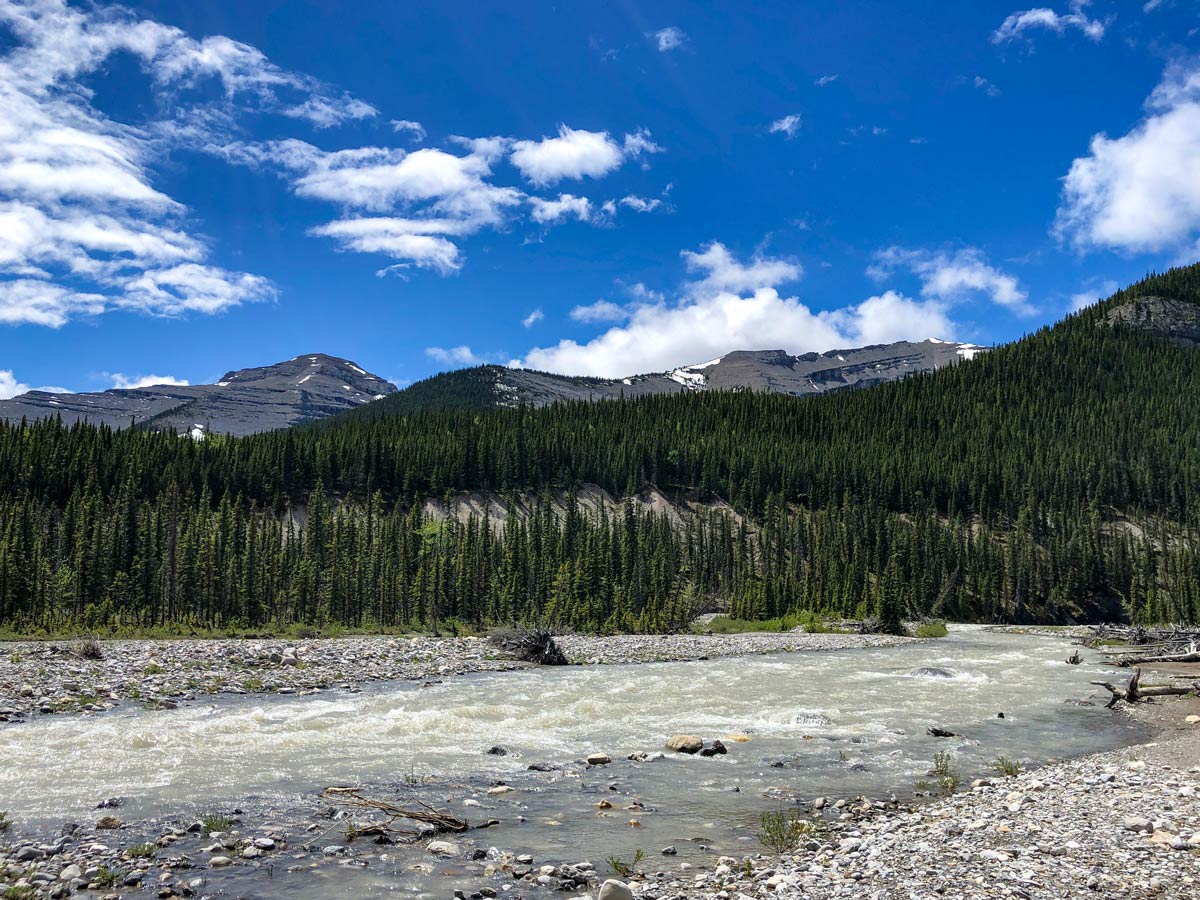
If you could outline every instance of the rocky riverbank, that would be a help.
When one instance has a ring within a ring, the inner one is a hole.
[[[370,682],[404,680],[430,681],[475,672],[513,670],[527,666],[482,638],[380,637],[302,640],[119,640],[92,642],[9,642],[0,644],[0,723],[21,721],[35,715],[99,712],[129,701],[166,708],[210,695],[257,693],[299,694],[334,689],[355,690]],[[696,635],[570,636],[559,639],[567,655],[575,663],[610,664],[699,659],[761,653],[819,651],[889,646],[906,639],[890,637],[787,632],[710,636]]]
[[[1165,731],[1152,743],[1063,762],[1011,777],[979,779],[964,791],[924,807],[895,808],[894,804],[862,800],[843,804],[833,821],[816,818],[800,850],[779,856],[722,857],[708,870],[657,873],[631,883],[634,894],[644,900],[720,900],[777,897],[832,897],[871,900],[931,900],[935,898],[1020,898],[1026,900],[1084,897],[1129,900],[1182,900],[1200,895],[1200,704],[1193,699],[1140,706],[1132,714]]]

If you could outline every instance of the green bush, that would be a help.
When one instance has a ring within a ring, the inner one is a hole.
[[[914,632],[914,636],[918,638],[942,638],[948,636],[948,630],[945,622],[940,620],[923,622],[917,626]]]

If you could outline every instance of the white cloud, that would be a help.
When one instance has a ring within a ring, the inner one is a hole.
[[[996,97],[1001,95],[1000,89],[988,79],[982,76],[976,75],[973,81],[974,86],[978,89],[983,91],[988,97]]]
[[[523,327],[528,328],[541,321],[544,319],[544,311],[539,307],[531,312],[521,320]]]
[[[598,300],[591,304],[578,306],[571,310],[570,317],[575,320],[584,323],[615,322],[627,320],[631,314],[629,308],[606,300]]]
[[[53,386],[32,387],[17,380],[12,370],[0,370],[0,400],[10,399],[32,391],[55,394],[68,394],[73,392],[65,388]]]
[[[839,75],[835,73],[833,74],[824,75],[814,80],[814,85],[820,87],[825,87],[832,83],[838,79]]]
[[[446,365],[454,365],[469,366],[482,364],[484,359],[475,355],[469,346],[462,345],[451,348],[429,347],[425,350],[427,355],[436,361]]]
[[[685,251],[681,253],[688,270],[701,276],[690,284],[689,293],[696,295],[709,295],[721,292],[739,292],[752,291],[764,287],[776,287],[799,279],[803,271],[800,265],[789,260],[767,258],[760,255],[754,256],[748,264],[739,263],[725,245],[714,241],[697,252]]]
[[[475,229],[473,225],[458,220],[440,219],[416,219],[392,217],[363,217],[342,219],[310,229],[310,235],[334,238],[342,249],[363,253],[374,253],[405,261],[402,267],[412,266],[433,269],[445,275],[456,271],[463,265],[458,246],[445,235],[460,235]]]
[[[1092,288],[1070,295],[1070,312],[1077,312],[1115,293],[1119,288],[1118,282],[1111,280],[1105,280]]]
[[[30,386],[17,381],[12,370],[0,370],[0,400],[8,399],[25,393],[31,390]]]
[[[531,215],[535,221],[544,224],[555,224],[567,218],[573,217],[584,222],[588,221],[592,213],[592,205],[589,198],[563,193],[555,200],[548,200],[537,197],[530,197],[532,209]]]
[[[189,386],[189,380],[181,379],[167,375],[125,375],[121,373],[108,373],[114,389],[130,390],[156,386]]]
[[[510,160],[530,182],[540,186],[552,184],[564,179],[581,180],[585,177],[600,178],[619,168],[626,159],[662,150],[650,138],[649,132],[643,129],[625,135],[623,144],[619,144],[608,132],[593,132],[560,125],[557,137],[545,137],[539,140],[521,140],[513,142]]]
[[[422,141],[426,138],[426,131],[424,127],[420,122],[411,120],[391,120],[391,124],[395,133],[408,133],[413,141],[418,143]]]
[[[140,18],[122,7],[69,6],[62,0],[0,0],[0,24],[11,36],[0,59],[0,322],[61,326],[73,318],[121,308],[159,315],[188,311],[213,312],[275,295],[264,278],[209,265],[207,245],[187,232],[187,210],[152,184],[152,168],[175,147],[231,129],[237,114],[248,110],[305,119],[319,128],[375,114],[370,105],[346,95],[336,96],[315,79],[278,68],[254,47],[217,35],[195,40],[178,29]],[[107,116],[92,105],[94,78],[119,54],[131,58],[148,78],[157,105],[149,121],[134,127]]]
[[[1089,18],[1083,10],[1089,5],[1090,0],[1074,0],[1069,6],[1070,12],[1061,14],[1049,8],[1035,8],[1010,14],[993,34],[992,41],[997,44],[1009,42],[1031,29],[1046,29],[1062,34],[1069,28],[1076,29],[1089,39],[1098,42],[1103,38],[1107,25],[1106,21]]]
[[[682,47],[688,40],[688,35],[676,26],[668,26],[646,35],[656,41],[657,49],[661,52],[667,52]]]
[[[534,348],[509,364],[570,374],[610,377],[665,370],[721,355],[731,350],[782,348],[795,353],[898,340],[953,335],[953,326],[947,315],[948,302],[939,299],[911,300],[891,290],[854,306],[828,312],[813,312],[797,298],[782,297],[776,287],[800,277],[800,267],[791,261],[758,256],[746,263],[738,262],[724,245],[713,242],[700,251],[682,254],[694,278],[684,285],[679,301],[672,303],[636,284],[631,291],[638,299],[624,307],[604,300],[572,310],[571,317],[584,323],[619,322],[588,342],[564,340],[553,346]]]
[[[1075,159],[1066,177],[1054,233],[1082,249],[1105,248],[1134,252],[1182,249],[1200,235],[1200,145],[1200,59],[1172,63],[1147,102],[1148,115],[1123,137],[1111,138],[1102,133],[1091,138],[1089,155]]]
[[[619,205],[639,213],[648,213],[653,211],[662,205],[662,201],[656,198],[647,199],[634,195],[626,195],[618,201]]]
[[[913,250],[895,246],[877,252],[867,274],[879,281],[891,277],[897,269],[905,268],[918,276],[922,283],[921,292],[924,297],[943,302],[957,302],[978,295],[984,295],[993,302],[1020,315],[1029,315],[1035,312],[1017,278],[990,265],[982,252],[976,248],[963,248],[953,252],[945,251]]]
[[[787,139],[793,138],[800,128],[802,120],[800,114],[790,114],[772,122],[769,128],[769,133],[781,133],[785,135]]]

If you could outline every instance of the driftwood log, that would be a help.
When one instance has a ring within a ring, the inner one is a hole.
[[[384,817],[358,827],[348,826],[347,831],[348,838],[372,836],[390,842],[410,843],[420,839],[430,832],[424,830],[401,827],[400,822],[409,821],[432,827],[436,833],[460,833],[468,830],[469,824],[467,820],[436,809],[420,801],[417,808],[405,808],[393,803],[363,796],[358,788],[346,787],[329,787],[324,792],[324,796],[333,801],[379,814]]]
[[[1200,693],[1200,682],[1189,686],[1150,686],[1144,687],[1140,685],[1141,668],[1136,667],[1127,687],[1123,689],[1119,688],[1108,682],[1090,682],[1094,685],[1105,688],[1112,694],[1106,708],[1112,708],[1122,700],[1129,703],[1135,703],[1144,698],[1160,696],[1181,696],[1193,693]]]
[[[522,660],[542,665],[568,665],[569,661],[549,631],[539,630],[522,627],[500,629],[490,635],[490,641],[495,645],[511,653]]]

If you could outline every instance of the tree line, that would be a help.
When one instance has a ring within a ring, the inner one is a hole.
[[[680,627],[697,611],[715,606],[751,619],[807,610],[838,615],[938,615],[971,620],[1057,621],[1127,615],[1140,621],[1200,620],[1193,506],[1200,473],[1200,353],[1134,330],[1102,325],[1105,312],[1132,296],[1152,294],[1197,302],[1200,270],[1191,266],[1151,277],[1108,301],[966,363],[889,385],[822,397],[794,398],[748,392],[687,394],[504,410],[470,409],[461,390],[442,407],[428,389],[419,409],[386,399],[320,424],[237,439],[217,436],[198,442],[159,432],[44,421],[0,424],[0,628],[12,631],[87,627],[261,627],[300,623],[392,628],[535,621],[583,629],[662,630]],[[431,501],[453,503],[465,492],[529,510],[500,524],[494,515],[434,516]],[[599,511],[575,498],[583,485],[599,486],[617,500]],[[675,503],[667,512],[634,501],[652,487]]]

